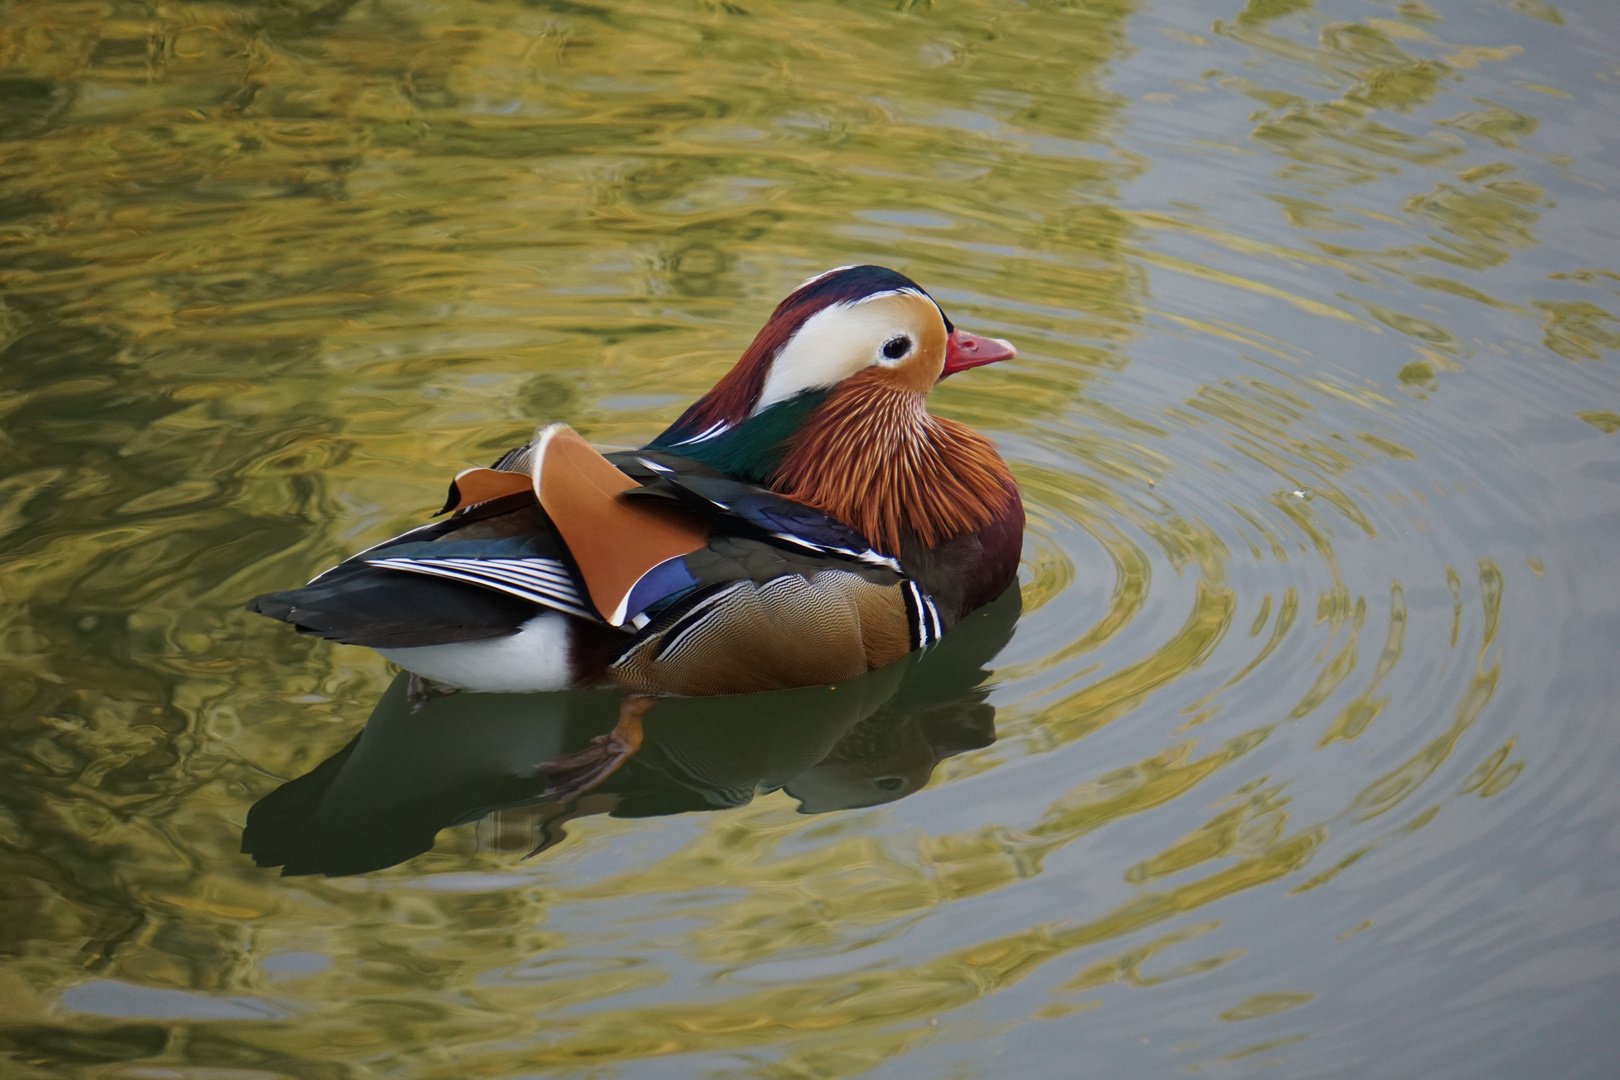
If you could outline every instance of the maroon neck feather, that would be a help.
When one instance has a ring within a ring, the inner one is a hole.
[[[703,432],[718,422],[736,426],[748,417],[759,398],[772,362],[776,355],[808,317],[826,304],[820,304],[810,311],[788,310],[798,293],[794,293],[780,305],[736,363],[710,391],[687,409],[669,430],[687,435]]]

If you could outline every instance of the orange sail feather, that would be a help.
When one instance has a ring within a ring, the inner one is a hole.
[[[667,560],[692,552],[708,543],[709,531],[677,510],[643,506],[619,497],[622,492],[639,486],[566,425],[560,423],[543,429],[536,437],[532,481],[539,501],[569,549],[596,610],[612,625],[622,625],[626,617],[624,605],[633,587],[645,573]]]

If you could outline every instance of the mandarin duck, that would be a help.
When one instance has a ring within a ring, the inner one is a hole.
[[[640,744],[639,717],[656,697],[734,694],[841,682],[931,645],[966,615],[1002,594],[1015,579],[1025,515],[1016,482],[990,442],[971,429],[927,412],[926,395],[946,375],[1016,356],[1010,343],[959,331],[922,287],[892,269],[844,266],[809,279],[782,301],[733,368],[654,440],[639,450],[600,454],[568,426],[555,423],[487,468],[466,470],[454,478],[440,519],[360,552],[295,590],[262,594],[247,607],[329,640],[369,646],[412,674],[413,701],[432,691],[527,692],[616,685],[628,691],[615,731],[556,769],[558,790],[581,791],[598,782]]]
[[[634,818],[723,810],[748,804],[760,794],[782,791],[807,815],[892,802],[923,788],[944,758],[993,743],[995,709],[989,702],[989,664],[1009,640],[1020,611],[1018,590],[1009,590],[951,631],[938,645],[845,683],[740,697],[666,699],[645,716],[642,744],[633,758],[583,797],[564,798],[555,789],[551,766],[615,726],[617,706],[606,693],[437,695],[413,712],[404,675],[388,685],[360,732],[334,756],[261,797],[247,812],[241,847],[261,867],[281,867],[283,874],[347,875],[384,869],[431,849],[440,830],[476,821],[476,850],[533,857],[563,840],[569,821],[595,814]]]

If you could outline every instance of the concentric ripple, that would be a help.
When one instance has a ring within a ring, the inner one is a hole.
[[[1595,4],[1186,3],[604,4],[269,0],[172,6],[0,3],[0,634],[7,741],[0,751],[0,1051],[27,1075],[828,1077],[1252,1075],[1375,1076],[1588,1075],[1614,1002],[1616,693],[1620,270],[1614,263],[1615,20]],[[544,765],[613,724],[612,695],[455,696],[414,713],[376,655],[298,637],[239,610],[435,510],[447,478],[564,419],[601,444],[640,444],[725,371],[779,297],[815,271],[860,260],[896,266],[927,286],[959,325],[1016,341],[1020,358],[941,383],[933,408],[993,436],[1018,477],[1030,519],[1019,590],[922,655],[832,690],[657,706],[642,754],[574,807],[546,800]]]

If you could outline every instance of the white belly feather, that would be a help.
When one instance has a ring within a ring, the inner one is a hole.
[[[546,611],[525,622],[517,633],[499,638],[416,647],[376,649],[381,655],[403,668],[435,683],[480,692],[525,692],[563,690],[571,685],[567,615]]]

